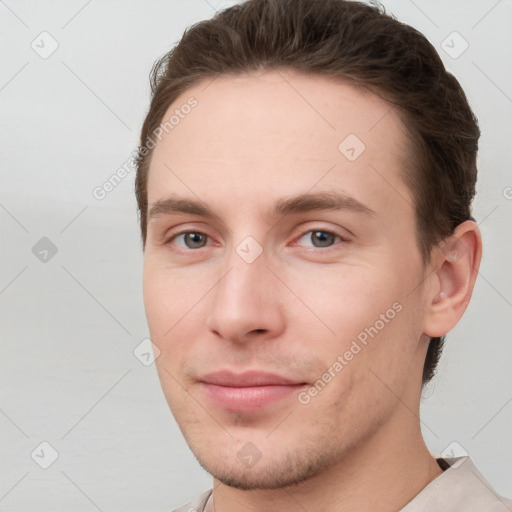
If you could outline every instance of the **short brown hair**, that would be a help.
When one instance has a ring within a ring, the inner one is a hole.
[[[477,173],[476,158],[480,133],[477,122],[459,83],[445,68],[436,50],[420,32],[385,13],[383,8],[347,0],[249,0],[219,12],[211,19],[200,22],[187,29],[176,46],[156,62],[151,73],[152,98],[149,111],[142,128],[137,166],[136,186],[142,241],[145,247],[147,226],[147,180],[152,151],[146,147],[148,139],[161,123],[165,113],[177,97],[198,82],[224,74],[239,74],[264,69],[292,69],[300,72],[355,81],[397,106],[410,137],[412,161],[403,178],[413,194],[416,214],[418,245],[425,263],[429,263],[432,248],[452,233],[459,224],[471,218],[471,203],[474,196]],[[423,383],[428,382],[434,375],[445,336],[430,340],[423,372]]]

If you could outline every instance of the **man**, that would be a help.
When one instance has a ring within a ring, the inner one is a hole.
[[[419,404],[422,385],[432,378],[445,334],[458,323],[470,300],[481,257],[481,236],[469,209],[475,192],[478,127],[459,83],[447,72],[435,50],[420,33],[368,5],[340,0],[249,0],[189,29],[175,49],[158,61],[152,74],[153,98],[142,131],[136,185],[144,250],[144,298],[151,339],[160,352],[156,364],[165,396],[183,434],[200,464],[215,478],[213,488],[179,511],[349,511],[503,511],[512,509],[512,503],[494,493],[468,458],[438,460],[430,454],[420,433]]]

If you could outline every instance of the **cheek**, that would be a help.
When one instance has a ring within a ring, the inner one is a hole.
[[[176,346],[177,333],[183,333],[183,329],[187,327],[187,313],[190,309],[189,303],[193,303],[195,298],[194,287],[185,287],[175,272],[167,271],[151,261],[147,261],[144,266],[143,289],[145,312],[152,342],[160,349],[160,355],[156,361],[157,367],[163,365],[169,370],[176,368],[184,354],[185,346],[181,347]],[[159,376],[167,381],[167,376],[163,374]]]
[[[145,263],[144,267],[143,288],[143,294],[146,317],[153,342],[162,349],[160,341],[164,335],[166,330],[170,327],[169,322],[173,320],[171,316],[173,313],[172,306],[172,295],[171,291],[166,285],[165,281],[161,277],[161,273],[155,271],[149,264]]]
[[[157,257],[150,257],[145,260],[143,279],[143,292],[146,315],[150,329],[157,338],[161,339],[179,326],[180,319],[184,318],[193,305],[198,302],[205,292],[201,288],[201,282],[205,282],[201,278],[179,270],[168,268],[159,261]]]
[[[313,268],[308,271],[300,268],[288,275],[288,280],[292,285],[295,293],[302,303],[296,305],[304,311],[305,305],[317,319],[319,327],[326,332],[326,337],[328,344],[339,349],[343,348],[343,344],[355,338],[378,321],[378,327],[382,330],[380,315],[389,310],[388,317],[394,317],[396,312],[392,309],[400,294],[396,283],[389,274],[370,267],[358,267],[354,265],[332,265],[324,267]],[[305,317],[301,315],[294,318]]]
[[[161,266],[149,260],[144,264],[143,292],[145,309],[151,340],[158,348],[160,352],[155,361],[156,368],[163,392],[170,407],[178,415],[190,397],[183,387],[183,369],[186,364],[190,345],[187,341],[194,337],[194,324],[188,321],[187,313],[191,308],[190,303],[198,302],[193,291],[193,287],[184,287],[176,273],[168,270],[163,270]]]
[[[372,371],[386,380],[402,379],[404,369],[414,356],[419,334],[418,312],[414,302],[414,294],[408,295],[413,286],[393,271],[393,267],[388,265],[384,271],[374,267],[332,266],[328,272],[323,269],[322,273],[301,272],[301,279],[289,273],[289,279],[296,284],[295,292],[302,298],[316,318],[309,314],[318,327],[316,342],[312,347],[312,340],[299,335],[307,330],[295,321],[297,335],[309,352],[313,349],[319,363],[315,366],[321,380],[329,380],[329,372],[346,392],[350,388],[365,389],[380,385]],[[295,318],[304,318],[304,305],[297,302],[296,309],[291,315]]]

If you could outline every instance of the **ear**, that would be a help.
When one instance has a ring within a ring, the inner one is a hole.
[[[457,227],[452,236],[444,240],[433,250],[432,261],[433,269],[429,279],[433,285],[428,287],[427,304],[427,310],[424,320],[423,330],[424,334],[430,337],[439,337],[444,335],[454,328],[462,316],[470,300],[478,272],[482,254],[482,244],[480,231],[476,223],[472,221],[465,221]]]

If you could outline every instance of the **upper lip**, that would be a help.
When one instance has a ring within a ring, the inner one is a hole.
[[[200,382],[222,386],[233,387],[251,387],[277,385],[293,385],[304,384],[304,382],[289,379],[279,375],[266,372],[256,371],[248,371],[241,373],[237,373],[227,370],[223,370],[206,374],[199,379]]]

